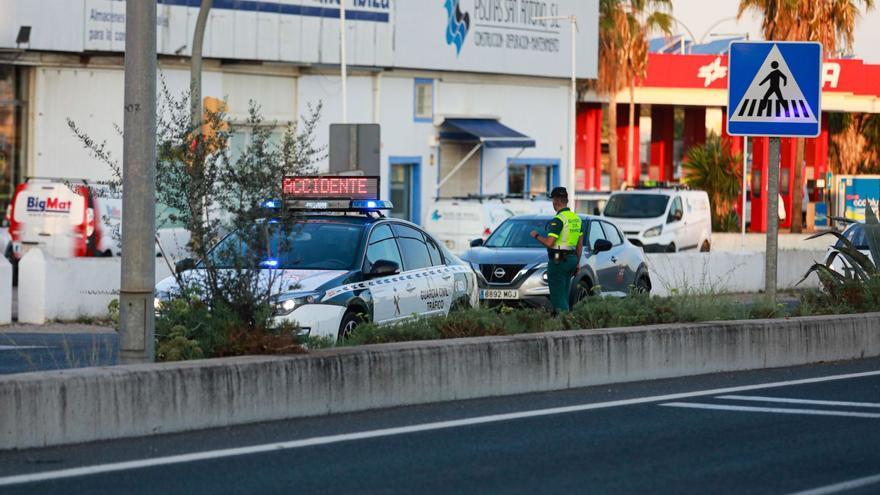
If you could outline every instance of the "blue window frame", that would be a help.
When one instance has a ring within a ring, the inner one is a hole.
[[[559,175],[560,159],[526,158],[509,158],[508,166],[507,194],[528,197],[535,195],[548,194],[555,187],[559,186],[560,179]]]
[[[389,184],[391,200],[395,207],[391,215],[417,224],[421,224],[420,212],[421,200],[421,181],[420,177],[422,157],[418,156],[390,156],[389,161],[389,173],[390,177]],[[398,173],[401,177],[394,177]],[[408,190],[404,189],[408,184]]]
[[[433,123],[434,113],[434,79],[414,78],[413,103],[413,118],[414,122],[429,123]]]

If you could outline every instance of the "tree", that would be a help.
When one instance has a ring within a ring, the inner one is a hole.
[[[754,11],[763,16],[762,23],[763,37],[768,40],[801,41],[817,41],[822,44],[827,57],[851,50],[854,38],[855,25],[860,15],[860,7],[867,11],[873,8],[875,0],[740,0],[738,14],[739,18],[747,11]],[[805,141],[801,137],[797,143],[794,180],[798,186],[794,188],[794,197],[792,211],[792,232],[800,232],[802,223],[801,210],[799,206],[803,204],[803,189],[802,191]]]
[[[281,124],[283,133],[273,132],[280,125],[264,120],[256,103],[251,102],[248,118],[242,123],[233,122],[222,112],[206,111],[202,125],[207,131],[194,140],[189,93],[177,97],[171,94],[163,81],[157,119],[156,201],[168,208],[164,220],[184,225],[191,235],[189,268],[198,266],[198,270],[175,274],[176,286],[159,295],[170,300],[159,309],[156,335],[162,350],[163,340],[186,350],[183,354],[191,356],[260,351],[248,346],[241,351],[228,350],[236,345],[235,338],[247,340],[276,331],[271,325],[274,298],[278,285],[285,280],[283,271],[272,269],[270,261],[279,255],[302,227],[296,213],[287,210],[284,202],[278,202],[281,211],[263,209],[264,201],[282,198],[282,180],[284,176],[314,174],[315,165],[325,151],[314,144],[320,107],[295,122]],[[97,159],[109,167],[114,177],[100,186],[111,194],[120,194],[121,176],[118,160],[108,152],[105,143],[97,143],[70,119],[68,125],[87,150]],[[229,149],[232,134],[248,136],[243,149]],[[161,351],[156,354],[161,359],[168,354]],[[192,166],[201,159],[200,166]]]
[[[684,182],[694,188],[706,191],[709,197],[712,211],[712,220],[713,232],[737,231],[739,223],[735,219],[735,205],[740,193],[741,183],[741,174],[739,165],[741,161],[741,155],[732,153],[728,142],[711,133],[704,145],[694,146],[687,151],[687,159],[682,166],[686,170]]]
[[[647,36],[651,30],[658,29],[669,33],[672,19],[667,12],[671,10],[671,0],[600,0],[599,41],[599,74],[595,86],[597,92],[609,98],[608,122],[611,130],[609,134],[610,180],[612,191],[619,187],[616,124],[617,126],[617,99],[619,92],[629,87],[630,102],[627,171],[633,168],[634,149],[634,140],[633,131],[635,119],[634,87],[637,80],[646,74],[648,53]]]

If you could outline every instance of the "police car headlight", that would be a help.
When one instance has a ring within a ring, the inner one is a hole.
[[[547,272],[546,270],[541,273],[541,277],[542,283],[547,284],[548,284],[548,279]]]
[[[274,312],[275,316],[282,316],[290,314],[296,309],[304,305],[318,303],[321,299],[324,293],[320,292],[312,292],[312,293],[284,295],[278,298],[275,303]]]
[[[650,228],[644,232],[643,237],[656,237],[662,234],[663,227],[662,225],[658,225],[658,226]]]
[[[156,297],[154,299],[154,308],[157,312],[158,311],[161,309],[162,301],[160,298]]]

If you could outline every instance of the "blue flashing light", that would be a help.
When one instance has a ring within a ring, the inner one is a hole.
[[[281,222],[276,218],[272,218],[268,220],[268,224],[278,224]]]
[[[261,262],[261,266],[269,268],[277,268],[279,264],[279,261],[275,259],[268,259]]]
[[[262,207],[272,209],[278,208],[279,206],[278,202],[274,200],[268,200],[262,203]]]
[[[360,210],[387,210],[392,209],[392,205],[389,201],[377,200],[352,200],[350,205],[351,209]]]

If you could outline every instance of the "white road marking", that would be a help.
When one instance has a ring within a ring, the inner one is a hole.
[[[857,402],[839,401],[815,400],[806,399],[784,398],[752,396],[726,395],[715,397],[717,399],[765,402],[797,404],[827,406],[853,407],[872,408],[880,408],[880,403]]]
[[[827,495],[855,489],[875,484],[880,483],[880,475],[875,475],[839,483],[795,493],[790,495]]]
[[[787,414],[837,416],[869,418],[880,418],[880,413],[872,413],[810,409],[757,407],[710,404],[700,403],[678,402],[662,403],[661,406],[699,409],[728,411],[745,412],[757,412]]]
[[[120,462],[11,476],[0,478],[0,486],[4,486],[106,473],[174,464],[294,449],[320,445],[461,427],[600,409],[678,400],[696,397],[718,395],[756,390],[879,376],[880,370],[827,376],[803,379],[680,393],[560,407],[468,418],[328,436],[244,447],[240,447],[146,459]]]

